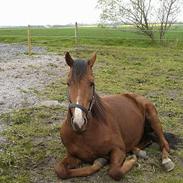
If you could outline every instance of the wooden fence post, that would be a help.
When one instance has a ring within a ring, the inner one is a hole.
[[[32,52],[31,38],[31,28],[29,24],[28,26],[28,33],[27,31],[28,35],[28,55],[31,56]]]
[[[78,25],[76,21],[75,24],[75,44],[78,45]]]

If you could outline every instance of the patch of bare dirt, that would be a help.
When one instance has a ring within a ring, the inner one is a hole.
[[[63,57],[56,55],[52,54],[48,54],[45,49],[37,47],[33,48],[34,55],[30,57],[26,55],[26,47],[22,45],[14,44],[0,44],[0,114],[11,111],[11,110],[23,107],[31,106],[39,102],[40,99],[38,97],[34,92],[42,89],[51,82],[55,80],[64,75],[66,70],[65,63]]]

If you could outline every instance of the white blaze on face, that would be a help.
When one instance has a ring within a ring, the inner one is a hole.
[[[83,114],[81,113],[83,113],[81,109],[77,107],[76,106],[74,111],[73,118],[73,123],[76,123],[79,127],[80,128],[83,126],[84,122]],[[77,99],[76,104],[79,104],[80,94],[79,96],[80,92],[78,92],[78,96]]]

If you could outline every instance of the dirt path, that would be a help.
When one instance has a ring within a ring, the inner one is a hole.
[[[35,104],[39,102],[39,98],[35,95],[33,91],[37,90],[41,90],[43,88],[51,82],[62,76],[65,72],[65,63],[63,57],[55,55],[48,54],[45,49],[37,47],[32,48],[35,55],[30,57],[25,55],[26,51],[26,47],[22,45],[14,44],[0,44],[0,114],[11,111],[13,109],[30,106]]]
[[[42,89],[51,82],[56,80],[64,75],[66,70],[64,58],[60,56],[52,54],[48,54],[46,49],[38,47],[33,47],[33,56],[30,57],[26,55],[27,48],[23,45],[15,44],[4,44],[0,43],[0,114],[12,111],[12,110],[17,109],[24,107],[28,107],[39,104],[41,101],[36,92]],[[5,129],[5,125],[0,120],[0,132]],[[0,141],[3,142],[4,138],[0,137]]]

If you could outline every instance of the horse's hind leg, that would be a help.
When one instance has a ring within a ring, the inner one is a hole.
[[[167,141],[164,136],[163,132],[157,112],[153,104],[149,102],[145,104],[146,117],[148,121],[148,123],[149,121],[153,130],[157,136],[159,140],[160,145],[162,152],[162,164],[166,171],[170,171],[174,169],[174,164],[170,158],[169,157],[169,153],[168,153],[170,149],[169,150],[169,145]]]

